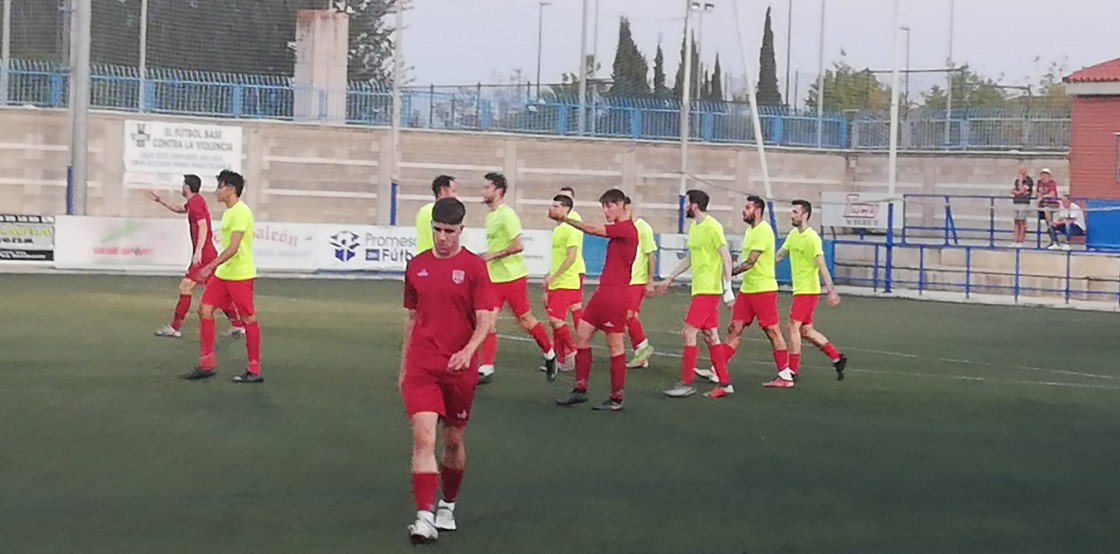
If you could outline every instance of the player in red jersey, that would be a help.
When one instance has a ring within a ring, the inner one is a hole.
[[[151,191],[148,195],[156,202],[174,213],[187,215],[192,245],[192,258],[186,274],[179,284],[179,299],[175,307],[172,322],[154,333],[157,337],[181,338],[181,328],[184,320],[190,309],[193,291],[196,285],[204,285],[206,280],[199,276],[199,270],[218,256],[213,239],[211,215],[206,201],[200,193],[201,180],[197,175],[188,174],[184,176],[181,190],[186,203],[182,206],[167,203],[158,193]],[[244,336],[245,328],[231,304],[222,308],[231,322],[230,336]]]
[[[437,540],[439,530],[455,531],[454,510],[466,462],[464,438],[477,383],[478,352],[496,315],[497,302],[484,260],[460,246],[466,207],[456,198],[442,198],[435,203],[432,212],[433,249],[420,254],[408,262],[405,276],[403,305],[408,311],[399,384],[406,411],[411,423],[413,438],[411,467],[412,485],[417,512],[416,521],[407,528],[413,544]],[[442,421],[443,448],[438,464],[435,453],[437,429]],[[436,490],[442,481],[442,499],[436,505]]]
[[[586,306],[578,326],[575,340],[576,354],[576,383],[569,396],[555,401],[560,405],[567,406],[586,402],[592,359],[590,341],[596,330],[604,332],[610,356],[611,392],[609,399],[593,408],[597,410],[616,411],[623,410],[623,394],[626,372],[625,346],[624,337],[630,300],[630,283],[639,240],[637,228],[627,215],[625,194],[620,189],[609,189],[599,197],[606,222],[605,226],[596,226],[573,220],[559,209],[550,211],[550,218],[567,224],[587,234],[608,238],[605,265],[596,291]]]

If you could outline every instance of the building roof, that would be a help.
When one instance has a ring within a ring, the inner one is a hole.
[[[1101,83],[1120,82],[1120,57],[1103,63],[1084,68],[1074,72],[1062,80],[1067,83]]]

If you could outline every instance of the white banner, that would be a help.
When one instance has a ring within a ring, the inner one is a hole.
[[[241,171],[243,146],[241,127],[235,126],[186,123],[153,120],[149,121],[127,120],[124,127],[124,183],[167,186],[180,185],[184,174],[196,174],[202,177],[205,190],[213,190],[216,186],[215,176],[223,169]]]
[[[408,262],[416,255],[416,228],[409,226],[381,227],[368,225],[333,225],[323,224],[318,226],[315,259],[319,269],[333,271],[396,271],[403,272]]]
[[[275,223],[258,221],[254,223],[253,243],[252,247],[255,262],[259,270],[294,271],[314,271],[317,267],[315,255],[317,234],[319,225],[310,223]],[[214,232],[220,235],[220,221],[214,221]]]
[[[848,192],[821,192],[820,220],[822,225],[828,227],[837,227],[863,229],[888,230],[888,206],[894,205],[893,228],[898,231],[902,230],[905,217],[902,200],[898,199],[889,202],[890,195],[886,193]]]
[[[185,272],[190,263],[191,249],[189,230],[185,219],[152,219],[58,216],[55,225],[55,266],[64,269],[102,269],[107,268],[153,270],[166,270],[177,269]]]

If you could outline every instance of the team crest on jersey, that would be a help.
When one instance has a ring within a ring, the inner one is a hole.
[[[452,270],[452,279],[455,284],[462,284],[465,279],[465,272],[462,270]]]

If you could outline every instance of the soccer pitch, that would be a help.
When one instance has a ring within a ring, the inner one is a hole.
[[[764,390],[759,384],[773,373],[768,347],[755,327],[731,368],[737,391],[730,399],[666,399],[659,393],[678,378],[683,293],[647,301],[643,319],[658,354],[649,368],[630,372],[624,413],[601,413],[552,405],[572,386],[570,374],[546,384],[533,343],[502,339],[495,382],[479,389],[469,431],[467,474],[456,515],[460,528],[426,549],[454,552],[665,553],[818,552],[1115,552],[1120,542],[1120,385],[1114,314],[851,298],[833,310],[821,303],[816,325],[851,358],[846,380],[839,383],[824,357],[807,344],[802,379],[794,390]],[[171,315],[177,278],[3,274],[0,310],[0,445],[0,551],[15,552],[413,552],[404,529],[414,519],[408,464],[411,440],[396,387],[403,316],[398,282],[262,279],[257,286],[266,383],[251,387],[228,382],[245,367],[241,340],[220,338],[218,378],[202,384],[178,380],[197,358],[197,319],[191,316],[179,340],[151,336]],[[599,347],[591,381],[592,404],[607,397],[606,357]],[[523,337],[505,317],[502,334]]]

